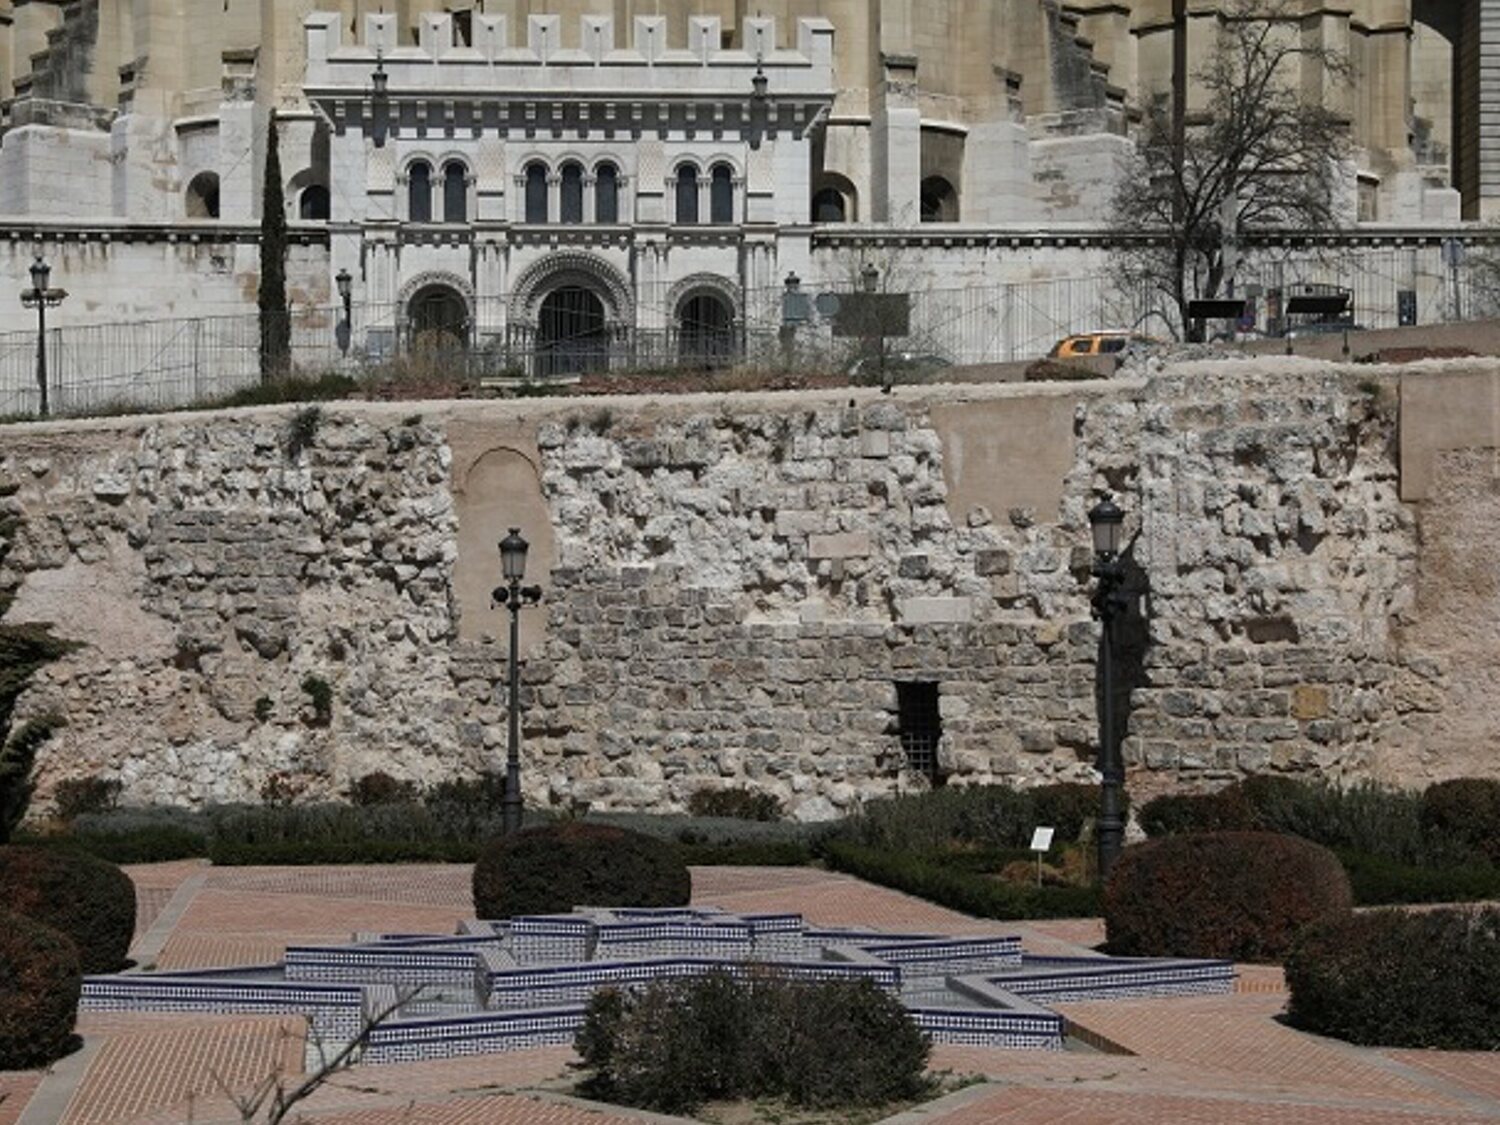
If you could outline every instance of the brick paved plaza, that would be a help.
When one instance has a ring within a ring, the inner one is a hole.
[[[1400,1125],[1500,1121],[1500,1054],[1360,1050],[1293,1031],[1276,1020],[1286,998],[1276,969],[1248,968],[1233,996],[1064,1005],[1061,1010],[1092,1049],[1041,1054],[939,1046],[935,1066],[988,1079],[897,1121],[935,1125],[1136,1125],[1151,1122],[1215,1125]],[[222,868],[188,862],[127,868],[137,885],[140,910],[133,956],[143,964],[177,969],[274,960],[288,943],[346,939],[356,930],[447,932],[470,912],[468,867]],[[297,1073],[303,1049],[297,1021],[282,1017],[87,1014],[79,1022],[86,1046],[45,1075],[0,1073],[0,1125],[166,1125],[239,1121],[223,1089],[246,1091],[275,1070]],[[443,1062],[354,1068],[307,1101],[302,1120],[327,1125],[600,1125],[670,1119],[624,1111],[606,1112],[562,1095],[570,1050],[548,1049]],[[695,868],[694,901],[740,912],[773,908],[798,912],[816,924],[1020,933],[1028,951],[1066,952],[1101,940],[1101,926],[1090,919],[1012,925],[978,920],[837,874],[807,869]]]

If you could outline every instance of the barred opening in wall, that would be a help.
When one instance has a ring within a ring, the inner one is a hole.
[[[906,770],[924,775],[935,786],[943,784],[944,777],[939,767],[937,750],[942,734],[939,700],[939,684],[927,682],[896,683],[898,707],[898,727]]]
[[[609,333],[603,304],[598,295],[583,286],[563,286],[549,293],[542,303],[538,323],[536,365],[538,378],[574,375],[607,369],[609,357]]]
[[[684,302],[679,313],[678,336],[679,359],[684,365],[692,367],[715,368],[725,366],[732,362],[736,352],[733,313],[726,301],[717,295],[700,293]]]

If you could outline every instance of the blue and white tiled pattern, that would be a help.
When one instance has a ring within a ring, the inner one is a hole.
[[[88,977],[80,1006],[86,1010],[302,1014],[310,1019],[309,1054],[336,1048],[355,1039],[373,1014],[396,1010],[369,1033],[361,1055],[366,1062],[415,1061],[570,1043],[582,1023],[587,1002],[598,989],[639,987],[653,981],[724,971],[737,975],[766,972],[800,980],[866,979],[903,1000],[918,1026],[935,1042],[1024,1049],[1061,1049],[1065,1021],[1046,1006],[1065,1001],[1228,992],[1234,971],[1229,962],[1024,956],[1018,937],[966,937],[807,927],[799,914],[775,913],[734,916],[710,907],[664,910],[582,910],[567,915],[464,922],[455,936],[359,934],[349,945],[290,947],[283,962],[274,966]]]

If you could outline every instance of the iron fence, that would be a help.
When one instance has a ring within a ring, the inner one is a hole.
[[[744,292],[732,319],[696,319],[668,306],[668,294],[637,295],[632,324],[609,323],[589,308],[564,309],[548,323],[510,323],[507,298],[480,299],[452,323],[416,323],[400,307],[382,305],[306,308],[289,312],[287,374],[295,378],[335,371],[357,376],[410,373],[499,384],[573,377],[594,372],[670,371],[734,366],[858,372],[873,353],[961,366],[1037,359],[1062,337],[1094,328],[1136,328],[1159,336],[1179,333],[1175,312],[1146,292],[1122,292],[1110,276],[1099,275],[980,286],[916,289],[910,293],[910,334],[876,340],[839,338],[825,302],[810,302],[809,318],[790,327],[783,323],[783,287]],[[58,414],[165,409],[221,399],[262,382],[260,317],[250,314],[48,328],[49,403]],[[1433,248],[1387,247],[1359,253],[1248,255],[1238,274],[1239,291],[1284,295],[1300,285],[1335,285],[1353,294],[1353,321],[1371,329],[1493,315],[1500,303],[1500,271],[1482,261],[1451,269]],[[39,406],[35,332],[0,333],[0,416],[34,415]],[[848,291],[847,282],[804,282],[807,295]],[[1263,297],[1256,303],[1253,327],[1265,331],[1272,304]]]

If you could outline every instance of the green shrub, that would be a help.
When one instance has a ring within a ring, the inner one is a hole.
[[[1299,1027],[1362,1045],[1488,1051],[1500,1050],[1500,910],[1371,911],[1330,918],[1306,928],[1286,960],[1290,1020]]]
[[[81,815],[107,812],[116,807],[123,784],[119,779],[108,779],[96,776],[60,781],[53,790],[57,814],[62,820],[71,822]]]
[[[1500,898],[1500,869],[1485,862],[1455,863],[1442,866],[1424,866],[1404,863],[1381,856],[1340,848],[1337,853],[1350,879],[1356,905],[1367,906],[1426,903],[1473,902]]]
[[[501,810],[504,792],[504,775],[497,772],[485,772],[474,778],[450,779],[438,783],[430,787],[423,796],[424,803],[430,806],[460,808],[470,810],[494,811]]]
[[[209,821],[205,815],[188,809],[155,808],[151,809],[119,809],[108,812],[82,814],[72,821],[62,841],[119,864],[152,863],[207,856],[209,852]]]
[[[590,1075],[582,1087],[591,1096],[666,1113],[687,1113],[712,1100],[782,1098],[798,1106],[818,1109],[883,1105],[918,1096],[930,1087],[924,1071],[931,1047],[898,1000],[865,981],[793,982],[769,973],[743,981],[720,972],[682,980],[660,981],[632,994],[609,989],[594,996],[575,1045]]]
[[[129,878],[114,864],[79,851],[52,848],[9,845],[0,847],[0,898],[9,910],[26,915],[61,932],[77,945],[80,965],[85,973],[114,972],[124,965],[135,927],[136,905],[135,889]]]
[[[1058,839],[1063,842],[1075,842],[1079,840],[1086,825],[1091,826],[1098,817],[1101,800],[1101,790],[1097,784],[1063,782],[1051,784],[1027,791],[1032,803],[1032,818],[1035,826],[1050,826],[1056,829]],[[1123,811],[1128,817],[1129,805],[1128,794],[1123,794]]]
[[[571,821],[525,829],[483,845],[471,879],[476,912],[480,918],[506,918],[518,915],[564,912],[583,906],[675,907],[688,903],[691,889],[690,875],[675,847],[664,841],[608,825]]]
[[[352,804],[359,806],[414,804],[418,797],[418,788],[414,782],[398,780],[381,770],[357,777],[349,786],[348,797]]]
[[[782,802],[773,794],[762,791],[742,788],[702,789],[693,792],[688,801],[688,812],[695,817],[714,817],[763,822],[780,821],[785,814]]]
[[[925,857],[871,848],[837,839],[826,842],[822,852],[832,868],[975,916],[1005,920],[1060,917],[1097,917],[1100,905],[1099,891],[1092,887],[1018,885],[1001,882],[985,874],[968,871]]]
[[[1295,837],[1263,832],[1205,832],[1154,840],[1124,850],[1105,889],[1103,905],[1108,943],[1112,953],[1139,956],[1215,957],[1246,961],[1275,961],[1284,955],[1299,929],[1310,922],[1349,911],[1353,900],[1349,880],[1335,855],[1323,847]]]
[[[1163,795],[1148,801],[1141,808],[1138,818],[1141,827],[1150,838],[1173,836],[1194,832],[1241,831],[1251,829],[1253,821],[1251,810],[1241,790],[1233,786],[1212,793]]]
[[[66,935],[21,914],[0,910],[0,1071],[30,1069],[45,1066],[73,1050],[77,1042],[73,1030],[81,989],[81,974],[78,950]]]
[[[932,853],[964,846],[1001,847],[1025,846],[1035,826],[1031,795],[1002,785],[956,788],[949,786],[923,793],[867,802],[859,813],[845,821],[839,835],[850,842],[874,848],[908,852]]]
[[[337,804],[230,806],[210,810],[210,858],[218,865],[244,865],[415,862],[474,862],[481,843],[501,830],[500,814],[480,810],[396,804],[357,806]]]
[[[1439,782],[1429,787],[1421,796],[1419,816],[1422,826],[1430,832],[1453,840],[1475,850],[1493,863],[1500,864],[1500,780],[1472,778],[1465,778]]]

